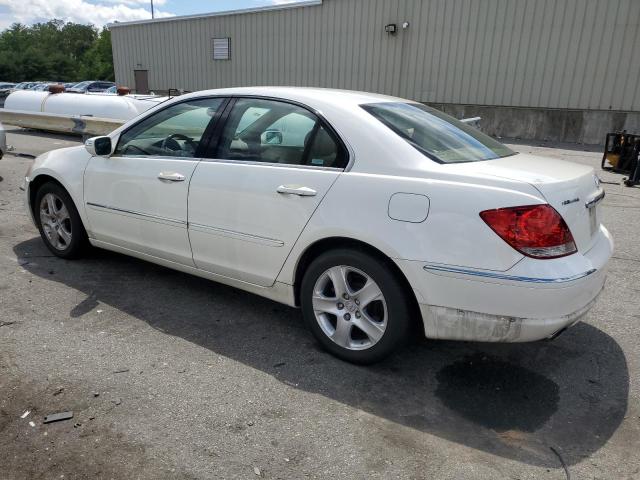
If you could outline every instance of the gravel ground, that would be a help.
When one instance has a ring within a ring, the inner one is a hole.
[[[640,190],[605,183],[604,221],[617,242],[607,286],[593,310],[578,325],[553,341],[519,345],[417,341],[380,365],[362,368],[341,362],[321,351],[303,325],[298,311],[246,293],[117,254],[96,250],[83,260],[70,262],[51,257],[25,214],[19,185],[30,159],[12,154],[0,160],[0,479],[235,479],[269,478],[566,479],[560,458],[574,479],[640,479],[640,342]],[[7,136],[16,153],[36,153],[77,143],[77,139],[13,130]],[[515,149],[598,166],[600,151],[569,145],[518,144]],[[73,410],[74,419],[43,425],[45,414]],[[620,175],[600,173],[605,181],[620,182]]]

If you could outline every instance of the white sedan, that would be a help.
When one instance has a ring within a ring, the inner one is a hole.
[[[427,338],[497,342],[523,342],[553,337],[575,323],[593,304],[604,284],[606,266],[613,249],[612,239],[600,221],[599,203],[605,195],[592,168],[514,152],[488,136],[440,112],[416,102],[373,94],[319,89],[262,87],[203,91],[174,98],[133,119],[108,136],[92,138],[83,146],[53,151],[38,157],[26,176],[25,187],[29,211],[48,248],[60,258],[77,258],[87,244],[130,255],[249,291],[301,309],[308,326],[325,349],[350,362],[368,363],[380,360],[402,344],[418,325]]]

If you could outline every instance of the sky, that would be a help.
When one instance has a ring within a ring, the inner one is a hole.
[[[0,31],[17,22],[27,25],[45,21],[55,18],[78,23],[91,24],[101,27],[113,21],[127,21],[151,18],[150,0],[0,0]],[[155,18],[179,15],[186,15],[219,11],[260,7],[294,2],[296,0],[154,0]]]

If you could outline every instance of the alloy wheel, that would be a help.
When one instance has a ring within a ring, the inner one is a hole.
[[[67,249],[71,243],[72,237],[71,217],[67,208],[63,201],[56,195],[52,193],[48,193],[42,197],[40,205],[40,221],[45,235],[50,244],[57,250],[63,251]]]
[[[370,348],[378,342],[384,334],[387,326],[388,316],[386,301],[380,288],[374,280],[361,270],[345,265],[339,265],[328,269],[317,279],[313,291],[312,304],[316,320],[325,335],[338,345],[349,350],[362,350]]]

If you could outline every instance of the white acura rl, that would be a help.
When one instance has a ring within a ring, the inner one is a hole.
[[[576,322],[592,305],[604,285],[606,265],[614,249],[611,237],[600,221],[599,204],[605,195],[591,167],[518,153],[467,125],[418,102],[366,93],[302,88],[261,87],[203,91],[174,98],[137,117],[109,135],[88,140],[84,146],[55,150],[38,157],[24,179],[28,209],[48,248],[60,258],[77,258],[88,243],[223,283],[302,309],[302,316],[320,343],[339,358],[358,363],[376,362],[401,345],[418,323],[427,338],[497,342],[522,342],[553,337]]]

